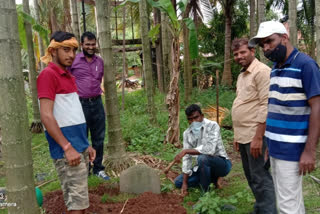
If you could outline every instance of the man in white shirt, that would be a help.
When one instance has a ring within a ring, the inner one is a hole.
[[[182,195],[186,195],[188,187],[193,187],[200,186],[204,191],[208,191],[211,182],[217,185],[218,178],[226,176],[230,172],[232,164],[228,157],[223,144],[220,133],[220,127],[216,122],[205,119],[200,107],[195,104],[191,104],[185,111],[190,127],[183,133],[183,150],[175,157],[175,161],[178,162],[183,158],[182,169],[182,174],[175,179],[175,184],[177,188],[181,188]],[[197,165],[193,167],[192,164],[192,156],[197,156]]]

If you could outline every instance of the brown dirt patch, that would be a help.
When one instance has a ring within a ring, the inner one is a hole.
[[[233,164],[238,163],[242,161],[241,159],[240,152],[237,152],[233,150],[233,142],[228,142],[231,151],[226,151],[232,163]]]
[[[128,199],[127,203],[123,202],[115,203],[102,203],[101,200],[102,195],[107,194],[112,197],[120,194],[118,187],[113,187],[108,184],[103,184],[93,189],[89,190],[89,194],[90,206],[85,213],[90,214],[94,214],[115,213],[119,214],[122,209],[124,209],[122,213],[125,214],[142,214],[146,213],[151,214],[157,214],[168,213],[183,214],[187,213],[185,209],[182,205],[183,197],[179,195],[170,193],[155,194],[150,192],[146,192],[139,195],[135,198]],[[46,214],[60,214],[66,212],[66,208],[64,204],[62,192],[61,190],[48,193],[44,196],[43,208],[46,210]]]

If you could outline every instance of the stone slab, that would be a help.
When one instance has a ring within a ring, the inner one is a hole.
[[[139,194],[145,192],[152,192],[158,194],[161,192],[160,185],[160,177],[158,171],[147,166],[142,164],[141,164],[130,167],[122,172],[121,171],[120,178],[120,191],[123,192]]]

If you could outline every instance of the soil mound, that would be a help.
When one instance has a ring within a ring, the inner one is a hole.
[[[96,188],[89,190],[89,194],[90,206],[85,213],[90,214],[96,214],[115,213],[119,214],[123,210],[122,214],[168,214],[172,213],[177,214],[185,214],[187,213],[185,209],[182,205],[183,197],[179,195],[171,193],[153,194],[155,193],[147,192],[139,195],[135,198],[128,199],[128,202],[110,203],[111,202],[104,203],[100,200],[105,193],[111,197],[116,196],[120,194],[118,187],[111,187],[106,184],[99,186]],[[47,214],[60,214],[66,212],[66,208],[64,204],[62,192],[63,191],[59,190],[53,192],[47,193],[44,197],[43,207]]]

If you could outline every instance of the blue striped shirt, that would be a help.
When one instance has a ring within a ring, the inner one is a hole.
[[[300,52],[295,48],[281,68],[276,63],[271,72],[270,81],[270,85],[268,105],[268,113],[266,123],[266,128],[265,137],[266,135],[270,156],[278,159],[290,161],[299,161],[307,139],[310,113],[310,107],[307,100],[315,96],[320,95],[320,75],[319,68],[315,61],[307,55]]]

